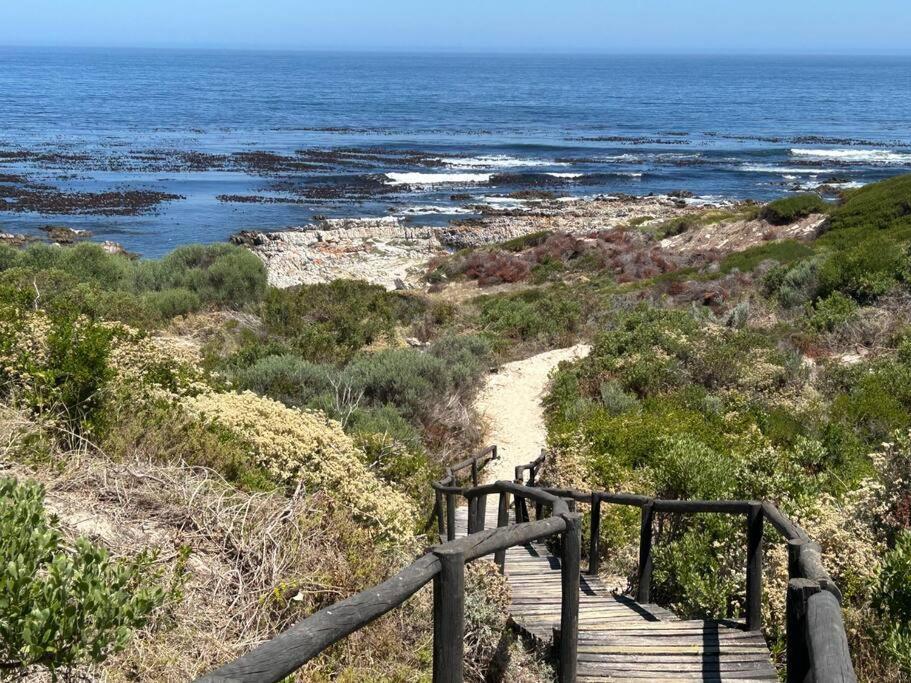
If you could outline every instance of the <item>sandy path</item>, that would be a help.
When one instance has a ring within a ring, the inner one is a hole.
[[[591,348],[586,344],[578,344],[572,347],[545,352],[529,358],[503,365],[497,373],[489,376],[476,401],[476,409],[488,424],[485,442],[498,445],[499,458],[485,469],[485,479],[489,481],[504,480],[513,481],[515,465],[528,463],[537,457],[547,441],[541,400],[547,388],[550,373],[561,361],[572,360],[586,356]]]

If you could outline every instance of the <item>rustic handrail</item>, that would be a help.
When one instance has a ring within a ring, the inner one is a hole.
[[[480,468],[498,455],[495,445],[448,469],[442,479],[434,483],[439,535],[448,538],[386,581],[315,613],[239,658],[202,677],[198,681],[279,682],[334,643],[400,605],[432,580],[434,587],[433,682],[458,683],[462,680],[464,625],[464,564],[492,554],[502,572],[507,549],[559,535],[561,574],[561,624],[555,642],[559,644],[559,678],[566,683],[575,682],[579,615],[581,520],[575,510],[577,502],[591,505],[590,573],[598,573],[601,503],[611,503],[641,508],[638,602],[649,602],[654,513],[679,514],[708,512],[745,515],[747,543],[747,629],[759,629],[760,617],[763,524],[766,520],[788,542],[789,560],[787,651],[788,681],[855,682],[840,605],[841,594],[822,564],[819,545],[768,501],[711,501],[665,500],[625,493],[587,492],[538,486],[538,477],[547,456],[543,453],[534,462],[516,468],[516,481],[478,485]],[[455,496],[468,500],[468,536],[455,539]],[[498,494],[497,528],[485,529],[486,498]],[[456,473],[471,467],[472,487],[459,487]],[[509,497],[513,497],[516,523],[509,523]],[[535,521],[530,521],[526,501],[535,502]],[[524,473],[529,472],[529,486],[522,483]],[[445,517],[441,501],[446,497]]]
[[[497,493],[504,500],[510,495],[524,496],[551,506],[552,516],[509,525],[508,518],[501,515],[498,528],[485,530],[482,523],[467,536],[431,547],[430,551],[382,583],[315,613],[239,658],[202,677],[197,681],[276,682],[291,674],[328,647],[405,602],[430,581],[434,581],[434,682],[461,682],[464,629],[464,564],[492,554],[498,557],[509,548],[560,535],[562,539],[563,606],[561,610],[560,680],[569,683],[575,681],[578,616],[581,525],[579,515],[573,514],[563,499],[541,490],[503,481],[461,491],[467,499],[476,501]]]
[[[850,656],[840,603],[843,595],[822,564],[821,549],[802,528],[787,517],[771,501],[734,501],[668,500],[627,493],[587,492],[577,490],[541,487],[545,491],[569,500],[587,503],[591,506],[590,519],[589,574],[597,574],[599,565],[601,502],[638,507],[642,510],[641,517],[637,601],[646,604],[650,599],[652,556],[653,521],[655,511],[674,514],[695,513],[742,514],[746,516],[747,557],[747,630],[761,629],[762,555],[763,522],[767,521],[789,545],[789,583],[787,601],[787,679],[790,683],[807,681],[849,683],[856,680]],[[522,473],[530,471],[529,486],[538,485],[537,477],[546,459],[546,452],[530,463],[515,468],[517,482],[522,483]]]

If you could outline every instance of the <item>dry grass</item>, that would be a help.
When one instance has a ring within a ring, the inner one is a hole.
[[[419,538],[411,547],[380,548],[350,518],[345,508],[324,495],[241,492],[207,468],[158,464],[148,459],[113,462],[87,442],[79,449],[23,464],[20,455],[41,430],[25,413],[3,408],[0,412],[0,475],[39,480],[46,488],[46,507],[56,514],[66,537],[87,536],[107,547],[115,557],[130,557],[145,549],[154,550],[165,581],[176,587],[174,598],[159,611],[148,626],[134,635],[127,648],[100,666],[69,672],[72,679],[122,681],[188,681],[242,654],[307,615],[381,581],[414,558]],[[426,587],[403,606],[337,644],[297,673],[296,681],[373,680],[406,681],[429,679],[432,642],[430,589]],[[482,565],[470,571],[468,602],[470,608],[466,663],[469,680],[482,680],[495,668],[512,681],[538,680],[517,671],[535,658],[518,649],[505,627],[505,583]],[[32,680],[47,680],[40,672],[28,675]]]

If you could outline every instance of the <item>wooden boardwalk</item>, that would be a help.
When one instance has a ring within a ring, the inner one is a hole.
[[[778,676],[771,662],[769,650],[760,632],[746,632],[740,623],[723,621],[679,620],[670,611],[653,604],[639,604],[629,597],[612,594],[598,578],[582,574],[580,590],[578,652],[578,681],[628,681],[634,683],[692,680],[716,682],[777,681]],[[549,552],[544,544],[534,543],[511,548],[506,553],[505,573],[512,595],[510,615],[517,628],[544,645],[552,644],[554,627],[559,627],[561,604],[560,560]],[[467,533],[467,507],[456,510],[457,536]],[[497,525],[496,505],[486,508],[486,529]]]

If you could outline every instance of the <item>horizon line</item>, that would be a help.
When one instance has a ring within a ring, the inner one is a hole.
[[[49,50],[95,50],[185,52],[207,52],[333,54],[410,54],[483,56],[487,55],[510,56],[666,56],[688,57],[703,56],[802,57],[911,57],[911,49],[871,50],[860,48],[853,50],[776,50],[726,49],[704,50],[691,49],[649,50],[599,50],[595,49],[569,50],[552,49],[532,50],[485,48],[431,47],[393,47],[375,46],[354,48],[340,47],[285,47],[197,45],[163,44],[125,45],[77,44],[32,44],[0,43],[0,49]]]

